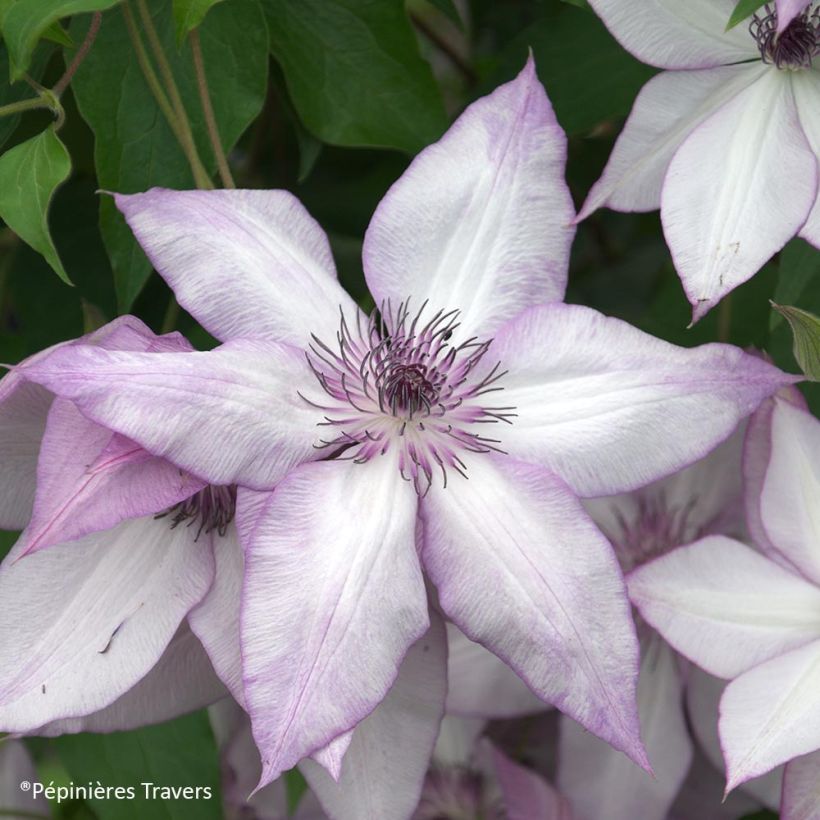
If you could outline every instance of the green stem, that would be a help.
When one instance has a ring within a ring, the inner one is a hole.
[[[193,29],[189,36],[198,88],[209,138],[217,163],[218,169],[222,183],[225,188],[236,188],[222,145],[208,88],[198,29]]]
[[[175,329],[178,319],[180,311],[179,305],[173,294],[172,294],[164,316],[160,332],[162,334],[170,333]]]
[[[731,294],[729,294],[721,301],[718,310],[717,335],[718,342],[728,342],[730,338],[731,332],[732,305]]]
[[[51,108],[51,105],[42,97],[37,97],[5,105],[0,107],[0,117],[13,115],[22,112],[35,109],[46,108]]]
[[[180,94],[174,79],[172,70],[163,49],[161,42],[145,0],[136,0],[137,6],[147,38],[163,79],[170,103],[175,113],[180,132],[181,144],[191,165],[197,187],[201,189],[212,189],[214,186],[199,156],[196,146],[188,117]]]
[[[102,12],[95,12],[92,18],[88,31],[84,40],[76,54],[63,75],[58,81],[52,90],[55,96],[59,98],[68,86],[79,67],[87,55],[96,37],[100,27],[102,18]]]

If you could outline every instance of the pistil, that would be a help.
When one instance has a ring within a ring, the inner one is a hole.
[[[820,52],[820,7],[810,6],[792,20],[788,27],[778,35],[777,30],[777,11],[771,4],[766,4],[763,9],[765,13],[753,15],[749,30],[756,41],[764,62],[775,66],[779,69],[802,69],[811,68],[813,60]]]

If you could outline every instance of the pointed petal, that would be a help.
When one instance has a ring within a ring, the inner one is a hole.
[[[817,160],[801,128],[789,76],[792,72],[768,71],[694,130],[675,154],[665,178],[662,196],[662,219],[667,243],[697,321],[726,294],[753,275],[802,228],[819,193]]]
[[[297,468],[270,494],[239,492],[237,520],[247,561],[241,624],[246,700],[263,761],[263,785],[358,723],[380,702],[393,682],[403,655],[428,628],[427,601],[415,547],[416,495],[401,478],[394,459],[386,455],[364,465],[347,461],[314,463]]]
[[[202,601],[189,612],[188,619],[192,632],[198,637],[206,651],[218,675],[238,703],[244,706],[240,644],[240,608],[244,566],[244,559],[235,524],[231,524],[223,537],[214,531],[207,536],[212,543],[215,562],[214,582]]]
[[[737,424],[780,386],[798,380],[732,346],[713,344],[687,350],[652,337],[619,320],[605,316],[584,306],[550,305],[534,308],[506,325],[496,337],[485,358],[509,371],[500,383],[504,388],[498,403],[515,407],[514,423],[499,432],[503,448],[518,458],[540,462],[562,477],[580,496],[610,495],[643,486],[705,456],[736,428]]]
[[[571,716],[643,765],[645,759],[638,731],[635,701],[638,649],[618,566],[608,542],[587,517],[578,501],[561,481],[542,468],[505,457],[496,459],[486,456],[469,464],[469,478],[444,489],[435,486],[421,504],[424,532],[423,562],[438,591],[443,612],[473,640],[481,643],[509,664],[539,696]]]
[[[338,783],[341,776],[342,763],[353,739],[354,731],[351,729],[337,737],[326,746],[312,753],[309,757],[323,768],[334,782]]]
[[[208,657],[199,641],[183,622],[176,634],[157,663],[144,678],[110,705],[86,716],[58,720],[36,730],[38,736],[57,736],[62,734],[84,732],[105,733],[117,731],[129,731],[140,727],[164,722],[208,706],[221,699],[228,699],[226,689],[215,673]]]
[[[512,761],[497,748],[491,747],[491,754],[494,767],[503,798],[507,820],[532,820],[536,817],[540,820],[570,820],[574,817],[567,800],[547,783],[539,774]]]
[[[675,152],[694,129],[769,69],[765,65],[745,63],[704,70],[664,72],[650,80],[643,88],[636,99],[629,117],[617,141],[602,175],[592,188],[578,216],[579,221],[603,206],[620,211],[650,211],[660,208],[664,177]]]
[[[292,466],[314,457],[315,423],[321,420],[321,414],[298,395],[299,388],[316,384],[302,352],[290,346],[254,340],[236,340],[209,352],[155,354],[106,351],[84,346],[64,347],[28,369],[28,377],[73,401],[87,417],[141,444],[145,449],[217,485],[237,483],[257,489],[271,488]]]
[[[69,400],[57,399],[50,409],[37,470],[37,492],[32,519],[15,548],[15,559],[58,543],[67,543],[88,534],[113,528],[124,520],[162,512],[196,493],[205,485],[202,481],[184,473],[168,461],[152,456],[138,445],[85,418]]]
[[[432,309],[460,309],[465,336],[492,333],[500,324],[533,303],[562,300],[566,284],[574,209],[564,178],[567,142],[530,60],[518,77],[471,105],[440,141],[423,150],[381,202],[366,233],[363,259],[368,285],[378,305],[388,301],[394,306],[411,298],[417,307],[429,299]]]
[[[820,820],[820,751],[794,759],[786,765],[784,779],[783,798],[780,817],[784,820]]]
[[[815,641],[759,665],[737,678],[728,685],[721,701],[719,730],[727,771],[727,791],[794,758],[820,749],[820,641]]]
[[[497,718],[510,718],[542,711],[549,707],[529,689],[510,667],[494,654],[466,637],[455,625],[448,623],[448,681],[447,710],[448,714]]]
[[[300,768],[328,814],[336,820],[386,820],[410,817],[419,800],[444,709],[446,690],[446,640],[444,626],[439,617],[431,617],[431,628],[408,652],[400,667],[396,681],[381,704],[356,727],[350,747],[345,756],[338,784],[315,761],[302,761]]]
[[[128,521],[113,530],[31,555],[14,563],[7,560],[0,571],[0,597],[4,602],[4,617],[0,623],[0,731],[29,731],[53,720],[86,715],[110,705],[146,675],[159,660],[185,615],[203,596],[213,581],[213,556],[183,528],[174,530],[151,517]]]
[[[776,401],[771,420],[771,456],[766,473],[760,498],[761,520],[771,545],[804,575],[816,584],[820,584],[820,509],[816,500],[820,497],[820,422],[808,412],[782,401]]]
[[[312,332],[336,331],[340,305],[352,315],[356,307],[338,283],[327,236],[293,195],[285,191],[238,190],[176,191],[156,188],[141,194],[115,196],[116,202],[154,266],[173,289],[179,301],[209,332],[222,341],[241,336],[270,339],[305,346]]]
[[[683,3],[676,0],[590,0],[590,4],[612,33],[626,49],[643,62],[660,68],[675,69],[706,68],[760,57],[755,43],[744,26],[738,26],[727,32],[726,27],[735,4],[733,0],[687,0]]]
[[[689,722],[696,740],[717,771],[723,772],[725,768],[718,730],[719,703],[728,682],[712,676],[692,664],[687,671],[687,681],[686,694]],[[776,811],[780,804],[784,768],[780,767],[766,774],[748,781],[743,786],[743,793],[752,796],[762,805]],[[732,797],[740,794],[736,791]]]
[[[638,702],[642,733],[655,777],[649,775],[568,718],[562,717],[557,781],[559,790],[570,799],[577,820],[596,820],[605,817],[609,820],[664,820],[688,772],[692,757],[692,745],[684,717],[682,700],[683,686],[679,664],[674,654],[658,635],[654,635],[644,646],[638,690]]]
[[[19,784],[23,782],[39,782],[34,763],[24,743],[20,740],[6,739],[0,744],[0,807],[6,817],[22,819],[27,818],[46,818],[51,817],[48,800],[41,794],[35,796],[33,790],[24,791]]]
[[[772,657],[820,638],[820,589],[782,568],[757,552],[734,540],[721,536],[708,536],[687,547],[679,548],[629,574],[627,579],[630,597],[645,619],[661,633],[671,645],[695,663],[714,675],[731,678]]]
[[[783,32],[797,15],[801,13],[810,4],[812,0],[775,0],[777,15],[777,30],[778,34]]]

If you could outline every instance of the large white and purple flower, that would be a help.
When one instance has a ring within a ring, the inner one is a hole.
[[[621,211],[649,211],[660,208],[666,238],[696,321],[724,296],[753,275],[796,234],[820,248],[820,206],[818,202],[818,161],[820,142],[820,6],[798,0],[762,7],[749,23],[725,31],[735,0],[591,0],[592,6],[622,45],[640,60],[666,70],[649,81],[639,95],[600,180],[593,187],[579,215],[581,220],[603,205]]]
[[[630,490],[699,459],[731,433],[738,421],[791,377],[735,348],[716,344],[686,351],[587,308],[563,304],[574,213],[564,178],[566,142],[531,61],[517,79],[471,105],[439,142],[423,151],[380,203],[364,239],[364,271],[379,314],[366,318],[339,286],[326,236],[293,196],[283,191],[148,192],[116,200],[155,266],[175,290],[180,303],[225,344],[207,353],[140,354],[77,346],[58,350],[31,367],[28,376],[80,406],[82,412],[213,485],[238,485],[237,522],[246,560],[242,621],[245,698],[263,759],[262,783],[333,742],[329,755],[338,761],[354,729],[388,693],[404,656],[429,628],[427,576],[448,619],[511,666],[536,694],[646,766],[635,706],[638,648],[617,560],[576,497]]]

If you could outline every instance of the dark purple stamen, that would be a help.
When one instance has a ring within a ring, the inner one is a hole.
[[[171,515],[171,530],[187,520],[187,528],[199,524],[194,541],[198,540],[203,531],[207,534],[215,530],[220,536],[224,536],[235,515],[236,501],[236,486],[215,486],[209,485],[187,499],[175,505],[165,512],[154,516],[157,520]]]
[[[777,11],[771,4],[767,4],[762,8],[765,13],[753,15],[749,30],[756,41],[764,62],[775,66],[779,69],[811,68],[813,59],[820,53],[820,7],[809,7],[796,17],[780,35],[777,34]]]

